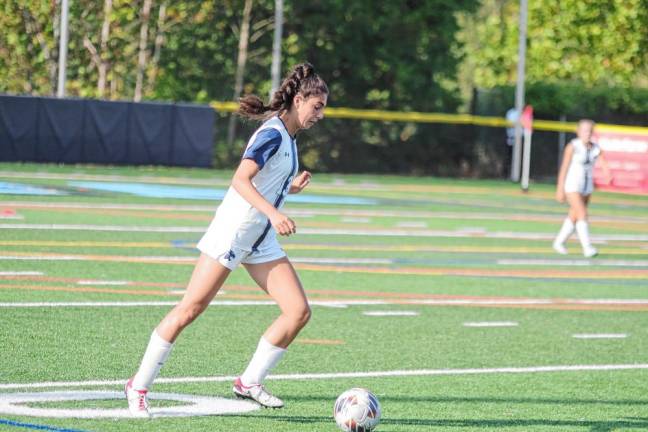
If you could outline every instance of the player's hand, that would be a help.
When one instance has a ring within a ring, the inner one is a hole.
[[[292,234],[296,233],[296,226],[293,220],[288,217],[281,212],[277,211],[275,215],[270,218],[271,223],[276,232],[283,236],[289,236]]]
[[[301,192],[311,181],[312,175],[309,171],[304,171],[295,178],[292,183],[290,188],[289,193],[293,194]]]
[[[556,191],[556,194],[555,199],[560,203],[564,203],[565,201],[565,194],[563,190],[560,189]]]

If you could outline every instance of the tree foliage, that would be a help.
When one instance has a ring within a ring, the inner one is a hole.
[[[588,87],[598,85],[627,87],[634,86],[648,86],[648,4],[643,0],[545,0],[528,2],[528,36],[526,70],[526,78],[528,82],[558,83],[568,81]],[[518,46],[519,0],[483,0],[480,10],[474,14],[461,14],[462,31],[459,37],[465,44],[464,79],[471,85],[482,88],[515,84]]]

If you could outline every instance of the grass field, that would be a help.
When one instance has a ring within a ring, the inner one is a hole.
[[[267,382],[269,389],[286,401],[286,408],[224,415],[159,416],[150,421],[122,418],[126,402],[118,398],[124,381],[135,371],[153,327],[181,296],[198,252],[193,247],[210,221],[219,200],[209,195],[227,189],[230,172],[161,168],[61,167],[45,165],[0,164],[0,430],[101,431],[336,431],[331,409],[338,394],[354,385],[371,389],[382,403],[383,419],[378,431],[648,431],[648,198],[608,193],[594,194],[591,218],[593,238],[601,255],[591,260],[582,259],[576,238],[569,241],[570,256],[556,256],[549,247],[567,209],[553,200],[553,185],[534,185],[527,195],[509,182],[375,176],[316,175],[311,187],[284,207],[297,223],[298,234],[282,241],[303,282],[313,306],[313,318]],[[217,405],[231,396],[231,379],[245,367],[259,337],[278,312],[241,268],[232,274],[213,305],[182,334],[152,393],[153,405],[168,415],[191,403],[164,395],[169,393]],[[18,403],[16,393],[34,396]]]

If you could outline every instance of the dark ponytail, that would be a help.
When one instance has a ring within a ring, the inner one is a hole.
[[[269,104],[265,105],[261,99],[254,95],[248,95],[240,98],[238,114],[244,117],[263,120],[269,118],[277,113],[281,114],[285,111],[289,110],[292,105],[294,97],[299,93],[305,98],[316,95],[328,94],[329,92],[327,85],[317,74],[312,64],[307,62],[302,64],[297,65],[293,70],[283,81],[279,89],[275,91]]]

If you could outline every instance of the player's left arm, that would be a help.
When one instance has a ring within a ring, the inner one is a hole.
[[[300,192],[306,187],[307,187],[311,180],[312,174],[308,171],[304,171],[294,178],[290,187],[289,192],[291,194],[295,194]]]
[[[605,177],[605,181],[608,185],[612,183],[613,179],[609,165],[606,158],[605,159],[604,153],[605,152],[601,151],[598,157],[598,161],[600,164],[603,171],[603,173]]]

